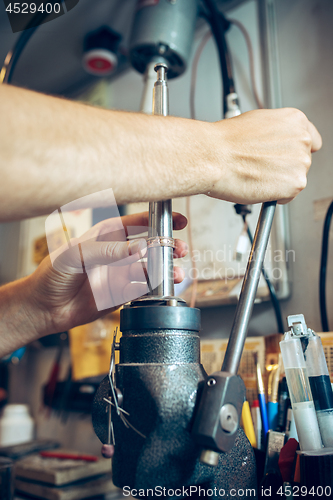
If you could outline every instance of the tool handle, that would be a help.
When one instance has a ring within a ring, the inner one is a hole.
[[[244,431],[246,435],[249,440],[252,447],[256,448],[257,444],[255,432],[251,413],[249,404],[247,400],[243,402],[242,415],[242,420]]]
[[[265,396],[265,394],[258,394],[258,398],[259,402],[261,415],[263,428],[264,434],[264,441],[266,438],[266,436],[268,432],[269,428],[268,418],[267,411]]]
[[[271,402],[271,401],[267,403],[268,417],[269,428],[275,431],[277,427],[278,418],[279,404],[278,402]]]
[[[41,451],[39,455],[45,458],[52,458],[77,460],[81,460],[89,462],[95,462],[99,460],[98,456],[90,455],[80,454],[64,452],[48,451]]]

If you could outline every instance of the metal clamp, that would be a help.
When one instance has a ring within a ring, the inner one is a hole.
[[[199,402],[197,414],[193,424],[192,433],[197,443],[202,446],[205,451],[202,458],[207,457],[207,450],[216,451],[222,450],[229,451],[233,447],[239,423],[243,403],[245,396],[245,388],[244,383],[241,378],[236,375],[220,371],[212,374],[207,380]],[[217,465],[217,463],[210,463],[208,465]],[[209,454],[210,461],[213,454]]]
[[[309,330],[305,321],[304,315],[302,314],[299,314],[295,315],[289,315],[287,319],[288,323],[288,325],[291,329],[291,331],[293,335],[298,337],[307,335]]]

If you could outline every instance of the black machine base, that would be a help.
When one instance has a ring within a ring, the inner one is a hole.
[[[112,417],[115,439],[115,453],[113,459],[113,480],[116,486],[147,490],[158,488],[174,489],[198,485],[214,490],[214,497],[226,497],[232,489],[255,488],[256,472],[253,450],[242,430],[238,431],[235,445],[230,452],[220,454],[217,468],[203,464],[198,460],[202,450],[194,441],[191,434],[194,413],[201,387],[207,376],[200,363],[200,344],[198,332],[200,327],[200,311],[182,306],[154,305],[139,305],[125,307],[121,313],[120,363],[116,365],[115,385],[122,395],[121,408],[126,411],[127,427],[112,406]],[[103,398],[110,399],[110,378],[106,377],[98,388],[93,407],[93,423],[96,434],[103,444],[108,441],[108,405]],[[154,308],[154,313],[146,313],[148,308]]]

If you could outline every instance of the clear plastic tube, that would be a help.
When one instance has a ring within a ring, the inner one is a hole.
[[[300,446],[302,451],[315,450],[322,448],[322,442],[317,419],[308,376],[301,342],[299,338],[293,338],[289,331],[284,335],[284,339],[280,344],[289,392]]]
[[[312,330],[310,335],[301,338],[301,342],[306,366],[318,421],[323,443],[325,447],[333,447],[333,393],[331,385],[329,373],[321,340]]]

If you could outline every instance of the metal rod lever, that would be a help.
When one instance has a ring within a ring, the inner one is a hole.
[[[153,289],[151,293],[153,296],[169,297],[174,295],[173,260],[173,250],[172,246],[161,246],[159,247],[148,248],[148,273]],[[165,201],[149,203],[149,224],[148,241],[152,238],[161,237],[172,238],[172,203],[170,199]],[[168,116],[168,90],[166,78],[167,66],[164,62],[156,64],[154,68],[157,74],[157,81],[155,82],[153,94],[153,115]]]
[[[237,434],[236,429],[238,425],[246,392],[243,381],[237,374],[256,295],[258,285],[275,211],[276,202],[268,202],[263,204],[259,218],[238,304],[228,344],[221,371],[215,372],[209,376],[203,388],[197,408],[192,429],[192,434],[197,444],[203,448],[200,460],[210,465],[216,465],[218,461],[218,451],[229,452],[234,445]],[[235,423],[232,433],[229,429],[230,421]]]
[[[276,206],[276,202],[267,202],[262,205],[261,213],[259,217],[251,251],[236,311],[222,367],[222,371],[228,372],[233,375],[237,374],[243,350],[249,323],[251,317],[262,268],[264,260]]]

